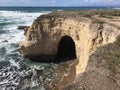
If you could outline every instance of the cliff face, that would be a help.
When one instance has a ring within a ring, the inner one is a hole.
[[[76,78],[75,82],[65,87],[63,90],[120,90],[120,37],[118,37],[118,39],[113,43],[100,47],[91,55],[90,56],[87,67],[86,68],[84,72]]]
[[[96,48],[107,44],[109,43],[113,43],[116,39],[117,36],[120,35],[120,31],[116,26],[109,24],[105,22],[94,19],[89,18],[82,16],[80,16],[79,12],[56,12],[52,13],[38,17],[28,29],[25,34],[26,38],[20,44],[20,50],[21,54],[25,57],[29,57],[34,56],[32,57],[39,55],[45,55],[54,56],[58,53],[58,49],[61,39],[65,36],[72,38],[72,39],[75,44],[75,46],[76,56],[79,62],[76,69],[77,74],[82,73],[85,69],[86,68],[89,57]]]

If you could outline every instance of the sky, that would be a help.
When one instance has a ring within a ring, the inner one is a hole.
[[[120,6],[120,0],[0,0],[0,6]]]

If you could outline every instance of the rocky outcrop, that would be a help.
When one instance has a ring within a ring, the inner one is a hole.
[[[85,69],[86,68],[89,57],[92,53],[97,48],[101,46],[105,45],[109,43],[113,43],[116,39],[117,36],[120,35],[120,30],[115,26],[110,24],[103,21],[98,20],[93,17],[89,18],[85,16],[81,15],[83,16],[80,15],[79,11],[73,12],[72,11],[66,12],[62,11],[60,12],[54,12],[49,14],[43,15],[34,20],[33,24],[30,26],[25,34],[26,37],[25,38],[20,44],[20,53],[21,53],[23,57],[31,57],[33,58],[39,56],[56,56],[58,52],[58,48],[61,40],[64,36],[66,36],[72,39],[75,44],[75,48],[76,56],[79,62],[76,68],[76,72],[77,74],[82,73]]]
[[[26,30],[30,27],[28,26],[18,26],[18,28],[16,29],[22,30]]]
[[[87,67],[86,67],[85,71],[76,78],[75,82],[65,87],[63,90],[120,90],[120,37],[118,37],[117,41],[116,41],[113,43],[100,47],[91,55],[90,56]]]

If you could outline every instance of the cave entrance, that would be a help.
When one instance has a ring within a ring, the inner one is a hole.
[[[77,58],[76,57],[75,43],[74,43],[73,39],[69,36],[63,36],[61,39],[59,44],[58,47],[57,58],[56,56],[57,61],[62,62],[63,61],[67,61],[73,59]]]

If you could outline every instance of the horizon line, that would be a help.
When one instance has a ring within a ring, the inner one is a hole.
[[[89,5],[87,6],[0,6],[1,7],[120,7],[120,6],[114,6],[116,5],[111,6],[107,5],[103,5],[97,6]]]

